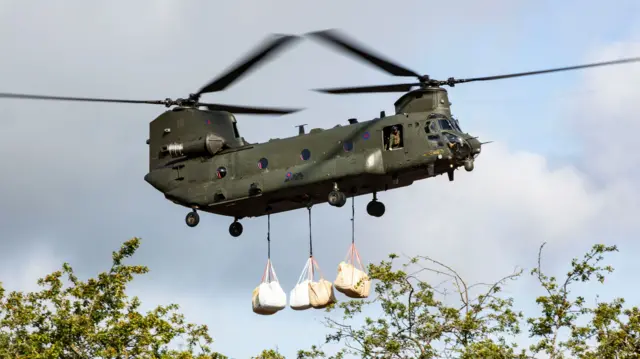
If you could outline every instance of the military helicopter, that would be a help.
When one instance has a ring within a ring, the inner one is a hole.
[[[28,95],[0,94],[0,97],[162,104],[175,107],[160,115],[150,123],[149,140],[149,171],[144,179],[172,202],[191,209],[184,220],[189,227],[198,226],[200,218],[198,211],[233,217],[229,230],[230,236],[237,237],[244,231],[240,219],[284,212],[328,202],[331,206],[343,207],[348,196],[373,195],[367,206],[368,215],[382,217],[386,206],[376,198],[378,192],[408,186],[418,180],[446,174],[450,181],[454,181],[454,171],[461,167],[471,172],[483,144],[478,138],[462,131],[459,120],[452,117],[447,91],[442,87],[467,82],[492,80],[639,61],[638,58],[506,75],[463,79],[434,80],[387,61],[333,29],[307,34],[308,37],[326,42],[346,52],[359,57],[396,76],[415,76],[420,81],[415,83],[322,90],[317,91],[335,94],[377,92],[406,92],[395,103],[395,114],[387,116],[383,110],[378,117],[361,122],[354,118],[348,119],[348,123],[328,129],[313,128],[307,133],[301,124],[297,135],[260,143],[250,143],[240,136],[233,113],[284,114],[298,111],[283,109],[260,109],[199,103],[200,94],[221,90],[277,48],[291,42],[294,37],[288,36],[278,38],[258,54],[184,100],[142,101],[52,97]]]

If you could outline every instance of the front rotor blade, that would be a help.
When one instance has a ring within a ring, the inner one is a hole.
[[[375,93],[398,92],[406,92],[410,91],[412,87],[421,85],[418,83],[408,83],[404,84],[383,85],[375,86],[351,87],[342,88],[320,89],[313,90],[320,92],[334,94],[345,94],[368,93]]]
[[[395,76],[400,76],[421,77],[417,73],[383,58],[379,55],[375,54],[372,50],[366,49],[363,45],[357,44],[355,40],[349,39],[345,35],[334,29],[330,29],[330,30],[308,33],[307,36],[323,40],[339,49],[347,52],[360,58],[365,60],[383,70]]]
[[[225,105],[219,104],[210,104],[202,103],[198,105],[206,107],[212,111],[224,111],[229,112],[233,114],[240,114],[273,115],[282,115],[289,114],[301,111],[302,109],[271,108],[250,107],[244,106]]]
[[[603,66],[613,65],[636,62],[640,61],[640,56],[635,58],[631,58],[611,61],[595,63],[590,64],[573,66],[551,69],[518,73],[502,75],[483,77],[464,79],[454,79],[453,82],[457,84],[458,83],[470,82],[477,81],[485,81],[501,79],[518,77],[541,74],[573,70],[580,69]],[[442,81],[446,83],[448,81]]]
[[[156,101],[134,100],[114,99],[94,98],[72,97],[51,96],[39,95],[20,94],[10,93],[0,93],[0,98],[32,99],[43,100],[75,101],[92,102],[124,103],[149,104],[157,104],[162,105],[166,103],[163,101]]]
[[[267,39],[266,39],[258,49],[254,50],[251,54],[246,56],[244,61],[238,63],[233,67],[228,70],[222,75],[212,81],[197,92],[197,95],[219,91],[224,89],[237,80],[258,64],[277,52],[277,50],[282,50],[286,45],[290,45],[292,41],[298,39],[298,37],[293,35],[272,35]]]

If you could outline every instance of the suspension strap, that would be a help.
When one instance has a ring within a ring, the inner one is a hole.
[[[312,240],[312,231],[311,212],[311,206],[309,206],[307,207],[308,211],[308,215],[309,231],[309,241],[310,257],[313,257]]]
[[[268,260],[270,260],[270,215],[269,213],[267,214],[268,222],[267,240],[268,244]]]
[[[354,206],[355,208],[354,201],[354,196],[352,196],[352,216],[351,220],[352,224],[352,245],[354,244],[355,240],[355,211]]]

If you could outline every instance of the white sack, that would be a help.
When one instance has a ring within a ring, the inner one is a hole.
[[[338,267],[338,274],[334,283],[336,290],[351,298],[365,298],[369,296],[370,292],[371,281],[366,273],[349,263],[341,262]]]
[[[310,280],[304,280],[296,285],[290,293],[289,299],[290,303],[290,307],[295,310],[305,310],[311,308],[309,290]]]
[[[286,295],[279,283],[277,276],[270,260],[268,260],[261,284],[255,288],[252,294],[252,303],[253,311],[258,314],[269,315],[273,314],[286,307]]]
[[[312,282],[309,286],[309,293],[310,303],[313,308],[318,309],[322,309],[337,301],[334,294],[333,287],[332,283],[322,278],[317,282]]]
[[[290,294],[289,303],[290,307],[295,310],[305,310],[311,308],[310,300],[309,295],[309,285],[312,279],[312,258],[310,257],[306,262],[295,287],[291,290]]]
[[[254,313],[262,315],[271,315],[276,313],[277,311],[270,308],[261,307],[259,303],[259,295],[260,287],[264,284],[261,284],[253,290],[252,295],[252,308]]]
[[[286,306],[286,295],[278,281],[272,281],[268,283],[262,283],[257,287],[258,291],[253,300],[254,312],[256,308],[260,308],[260,310],[274,313],[285,308]]]

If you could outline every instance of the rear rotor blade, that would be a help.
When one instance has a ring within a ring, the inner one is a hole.
[[[366,49],[363,45],[357,44],[355,40],[349,39],[345,35],[334,29],[327,30],[309,33],[306,35],[324,41],[343,51],[360,58],[395,76],[421,77],[417,73],[383,58],[382,56],[375,54],[372,50]]]
[[[302,109],[273,108],[250,107],[244,106],[239,106],[218,104],[214,104],[200,103],[199,106],[203,106],[207,108],[212,111],[224,111],[229,112],[235,114],[244,114],[267,115],[282,115],[289,114],[301,111]]]
[[[205,93],[209,93],[223,90],[241,77],[258,64],[277,52],[277,50],[282,50],[286,45],[290,45],[292,41],[299,38],[293,35],[272,35],[262,43],[262,45],[246,57],[244,61],[238,63],[217,78],[201,88],[196,94],[198,96]]]
[[[587,68],[604,66],[622,64],[636,62],[640,61],[640,56],[635,58],[632,58],[616,60],[582,65],[572,66],[552,69],[533,71],[501,75],[463,79],[452,79],[453,84],[477,81],[486,81],[510,78],[534,75],[549,73],[581,69]],[[443,81],[444,84],[450,84],[449,81]]]
[[[314,91],[333,94],[344,94],[367,93],[376,93],[399,92],[406,92],[410,91],[412,87],[421,85],[419,83],[406,83],[404,84],[383,85],[375,86],[351,87],[339,88],[321,89],[317,89]]]
[[[164,105],[166,101],[156,101],[134,100],[115,99],[95,98],[73,97],[50,96],[42,95],[19,94],[11,93],[0,93],[0,98],[30,99],[45,100],[77,101],[90,102],[124,103],[149,104],[155,104]]]

